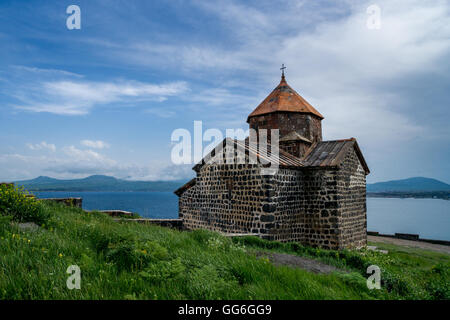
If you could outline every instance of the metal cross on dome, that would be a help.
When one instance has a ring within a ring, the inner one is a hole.
[[[284,71],[286,68],[284,64],[281,65],[283,66],[279,69],[282,71],[282,75],[284,78]]]

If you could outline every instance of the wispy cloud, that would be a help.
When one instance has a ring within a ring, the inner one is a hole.
[[[170,180],[187,179],[192,177],[194,173],[191,169],[191,165],[176,166],[165,163],[154,163],[150,165],[145,165],[129,162],[117,161],[99,152],[89,149],[80,149],[72,145],[61,147],[61,153],[40,155],[6,154],[0,154],[0,163],[2,166],[2,175],[7,175],[9,180],[19,180],[32,178],[43,174],[58,178],[80,178],[95,174],[103,174],[131,180]]]
[[[16,97],[26,103],[18,104],[14,108],[37,112],[46,112],[63,115],[80,115],[87,114],[93,108],[97,106],[113,103],[118,103],[122,102],[127,104],[145,101],[164,101],[168,97],[178,95],[186,91],[188,88],[186,82],[176,82],[161,84],[152,84],[135,81],[101,82],[79,81],[57,81],[53,82],[46,82],[40,83],[31,88],[26,88],[30,92],[23,92],[16,93]],[[38,100],[38,103],[33,102],[32,100]],[[39,99],[33,99],[38,95]]]
[[[146,109],[145,112],[146,113],[154,115],[161,118],[170,118],[176,116],[176,112],[174,111],[169,110],[165,109]]]
[[[27,143],[27,147],[31,150],[41,150],[45,149],[54,152],[56,151],[56,147],[54,144],[50,144],[45,141],[40,142],[42,143],[35,144]]]
[[[82,140],[80,143],[81,145],[92,148],[96,149],[100,149],[109,148],[110,146],[110,144],[100,140]]]
[[[77,73],[66,71],[67,70],[51,69],[34,67],[30,67],[21,65],[14,65],[11,67],[17,71],[21,71],[25,73],[34,73],[39,75],[68,76],[72,77],[83,78],[84,76]]]

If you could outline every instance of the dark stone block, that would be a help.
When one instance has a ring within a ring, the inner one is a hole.
[[[264,212],[270,213],[275,211],[276,209],[276,205],[274,204],[264,204],[263,209]]]
[[[275,219],[274,215],[261,215],[260,220],[262,222],[273,222]]]

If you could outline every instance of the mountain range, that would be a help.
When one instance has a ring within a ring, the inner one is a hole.
[[[422,177],[415,177],[406,179],[399,180],[395,180],[370,184],[367,184],[367,192],[377,193],[378,192],[425,192],[446,191],[450,191],[450,185],[441,181],[435,179]]]
[[[61,180],[43,176],[30,180],[16,181],[15,183],[24,187],[30,191],[174,191],[185,183],[187,180],[165,181],[134,181],[119,179],[110,176],[98,175],[94,175],[81,179]],[[420,177],[414,177],[412,178],[367,184],[367,193],[397,192],[423,192],[450,191],[450,185],[435,179]]]
[[[15,184],[23,187],[29,191],[174,191],[185,183],[186,183],[186,180],[165,181],[133,181],[118,179],[114,177],[101,175],[95,175],[80,179],[63,180],[42,176],[30,180],[16,181]]]

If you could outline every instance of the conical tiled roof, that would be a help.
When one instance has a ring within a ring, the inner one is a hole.
[[[263,101],[248,117],[247,122],[250,117],[277,112],[290,112],[309,113],[314,115],[322,119],[324,118],[319,112],[302,97],[293,89],[287,84],[286,80],[284,75],[283,75],[279,84],[271,93],[268,97],[266,97]]]

